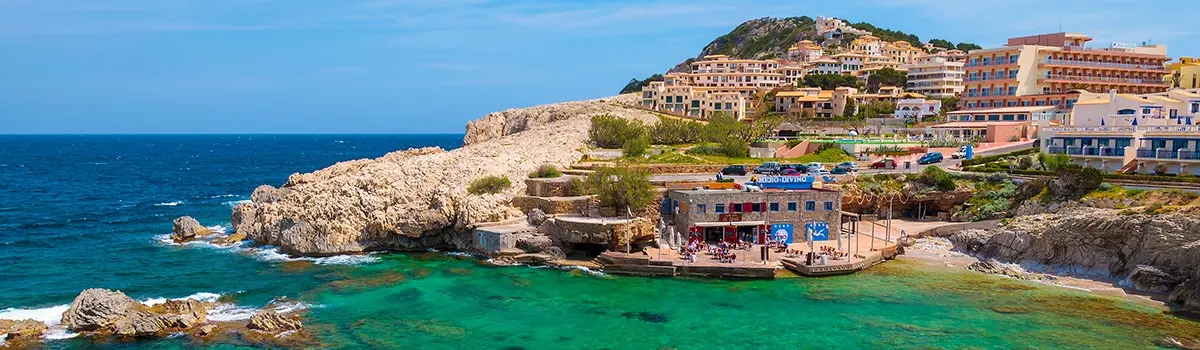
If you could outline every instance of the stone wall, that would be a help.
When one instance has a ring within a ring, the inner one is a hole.
[[[525,180],[526,186],[526,193],[528,196],[541,197],[568,197],[577,196],[572,180],[574,176],[567,175],[556,178],[533,178]]]
[[[592,197],[588,196],[576,197],[558,197],[552,198],[540,197],[520,196],[514,198],[512,204],[526,214],[534,209],[539,209],[548,214],[577,214],[581,213],[589,207]]]
[[[656,230],[655,223],[646,218],[622,219],[604,219],[581,217],[556,217],[548,220],[538,228],[548,235],[561,246],[568,244],[593,244],[602,245],[614,250],[623,250],[627,242],[634,246],[656,239]]]

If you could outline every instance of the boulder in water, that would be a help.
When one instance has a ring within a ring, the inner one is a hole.
[[[198,236],[204,236],[210,234],[211,230],[203,226],[195,219],[189,216],[184,216],[178,218],[173,221],[173,232],[171,237],[176,243],[180,243],[190,241],[194,239]]]
[[[7,334],[4,341],[35,341],[40,339],[48,331],[48,326],[41,322],[28,319],[22,320],[0,320],[0,334]]]
[[[259,312],[253,315],[246,327],[252,330],[269,333],[280,333],[289,331],[302,329],[302,323],[297,318],[278,314],[275,311],[267,309]]]
[[[172,300],[152,306],[148,306],[134,300],[121,292],[102,289],[87,289],[75,298],[71,306],[63,315],[62,324],[72,331],[108,333],[128,337],[164,336],[173,331],[188,329],[204,323],[209,303],[192,299],[184,300]]]

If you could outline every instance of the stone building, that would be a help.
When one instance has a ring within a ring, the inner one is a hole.
[[[768,234],[779,240],[777,229],[784,227],[789,228],[790,234],[786,240],[793,243],[805,240],[805,224],[810,223],[825,225],[833,232],[841,227],[841,191],[818,189],[801,189],[797,190],[769,189],[759,192],[749,192],[737,190],[699,190],[675,190],[668,192],[664,206],[670,213],[664,213],[664,220],[682,234],[700,235],[708,242],[743,240],[763,242]]]

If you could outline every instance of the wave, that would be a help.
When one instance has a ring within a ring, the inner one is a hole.
[[[236,197],[236,195],[232,194],[224,194],[222,195],[217,195],[207,197],[209,198],[214,198],[212,199],[219,198],[229,198]]]
[[[185,203],[182,201],[174,201],[172,202],[166,202],[154,204],[154,206],[175,206]]]
[[[154,240],[163,245],[169,246],[194,247],[226,251],[251,256],[263,262],[278,263],[300,261],[310,261],[319,265],[339,265],[354,266],[370,264],[378,262],[380,258],[374,254],[350,255],[338,255],[326,257],[296,257],[285,254],[278,247],[269,245],[255,246],[252,242],[247,240],[234,244],[221,244],[215,243],[226,238],[230,228],[225,226],[218,225],[207,227],[214,233],[199,239],[182,243],[175,243],[169,234],[154,235]]]
[[[0,311],[0,319],[20,320],[29,319],[45,323],[49,329],[43,338],[50,340],[68,339],[80,335],[67,330],[61,323],[62,314],[70,308],[70,304],[64,304],[49,307],[29,309],[8,308]],[[158,297],[139,300],[144,304],[150,306],[164,303],[170,300],[183,300],[192,299],[216,304],[207,312],[207,320],[215,322],[225,322],[246,320],[261,309],[226,303],[218,303],[221,294],[216,293],[200,292],[180,298],[172,298]],[[295,300],[286,300],[280,301],[276,299],[267,304],[276,312],[282,314],[291,313],[313,308],[311,304]]]
[[[247,200],[228,201],[221,203],[226,206],[232,207],[236,206],[240,204],[251,203],[252,201],[247,199]]]

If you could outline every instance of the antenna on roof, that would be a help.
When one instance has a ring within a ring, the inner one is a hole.
[[[1059,32],[1063,32],[1063,25],[1061,21],[1060,20],[1059,31]]]

